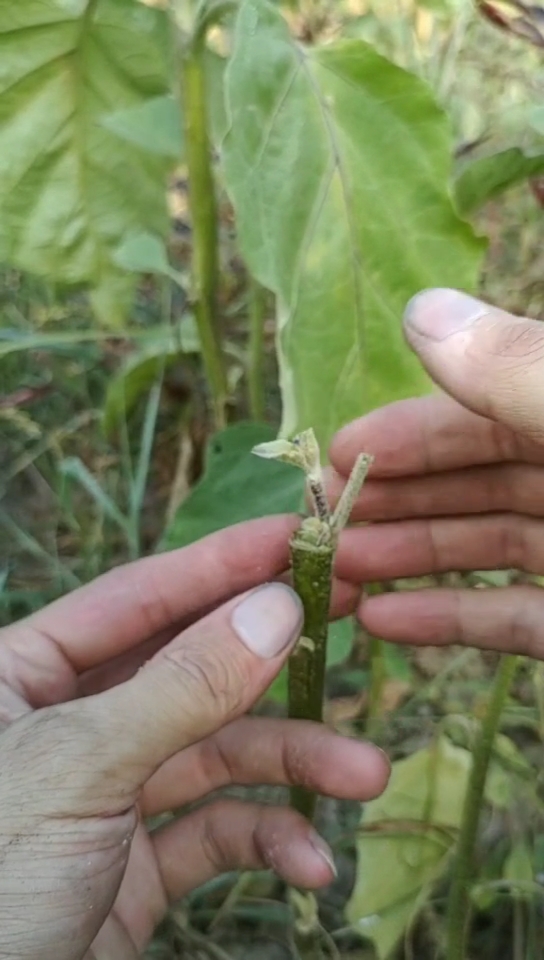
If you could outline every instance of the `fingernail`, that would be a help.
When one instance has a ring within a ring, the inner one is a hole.
[[[440,341],[467,328],[478,319],[490,311],[489,305],[464,293],[450,289],[432,289],[420,292],[408,302],[404,315],[404,323],[408,332],[411,330],[432,340]]]
[[[283,583],[272,583],[256,589],[236,607],[231,618],[232,627],[247,648],[261,658],[268,659],[275,657],[296,640],[302,627],[303,613],[301,601],[295,592]]]
[[[336,879],[338,874],[333,855],[332,850],[326,842],[316,831],[312,830],[309,837],[310,843],[316,852],[326,863]]]

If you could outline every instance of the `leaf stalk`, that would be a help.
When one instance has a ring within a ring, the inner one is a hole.
[[[508,693],[520,659],[514,655],[503,655],[499,663],[486,713],[473,752],[473,762],[465,797],[453,871],[453,876],[448,903],[447,924],[447,945],[446,960],[466,960],[467,939],[470,913],[470,892],[474,869],[474,853],[487,775],[495,739]]]
[[[191,216],[193,239],[193,280],[196,317],[205,369],[212,398],[214,425],[217,430],[225,428],[228,393],[227,380],[217,324],[217,294],[219,275],[218,236],[218,219],[215,186],[211,158],[211,147],[208,134],[208,118],[205,73],[203,55],[203,40],[180,45],[180,90],[185,132],[185,148],[189,182],[189,205]]]

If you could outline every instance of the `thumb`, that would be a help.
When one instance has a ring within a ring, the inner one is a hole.
[[[473,411],[503,424],[537,441],[544,442],[544,324],[533,320],[517,317],[457,291],[448,289],[432,289],[421,293],[411,300],[405,312],[404,325],[406,338],[435,382],[462,404]]]
[[[158,766],[175,753],[200,740],[249,709],[270,684],[287,658],[301,630],[303,618],[302,604],[295,592],[282,583],[270,583],[230,602],[188,628],[160,651],[131,679],[118,686],[79,703],[85,703],[88,719],[89,741],[86,745],[87,764],[86,783],[80,785],[87,809],[92,795],[101,803],[105,784],[114,785],[116,797],[122,809]]]

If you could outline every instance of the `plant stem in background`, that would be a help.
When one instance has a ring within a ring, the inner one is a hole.
[[[211,149],[207,129],[206,84],[202,43],[197,40],[177,53],[180,58],[181,91],[184,119],[186,159],[189,181],[189,196],[193,241],[193,278],[196,316],[204,364],[212,398],[215,428],[220,429],[226,425],[227,383],[216,320],[217,310],[217,292],[219,272],[218,257],[218,221],[214,179],[211,161]]]
[[[370,673],[370,682],[366,731],[366,735],[372,739],[376,734],[377,729],[383,710],[383,691],[386,678],[386,669],[384,651],[384,641],[375,637],[370,637],[368,646]]]
[[[381,716],[383,708],[383,690],[386,679],[386,667],[384,651],[384,641],[375,637],[370,637],[368,646],[370,673],[370,681],[366,733],[371,739],[375,736],[377,724]],[[384,591],[383,584],[366,584],[366,593],[371,596],[380,594]]]
[[[265,396],[263,371],[264,351],[264,327],[266,300],[266,292],[255,279],[250,276],[249,283],[249,337],[248,380],[249,406],[252,419],[256,421],[263,421],[265,408]]]
[[[465,798],[448,905],[447,926],[447,960],[466,960],[466,945],[470,907],[470,887],[473,874],[475,845],[486,780],[491,754],[501,715],[518,663],[518,658],[512,654],[501,657],[493,685],[489,702],[473,752],[473,762]]]

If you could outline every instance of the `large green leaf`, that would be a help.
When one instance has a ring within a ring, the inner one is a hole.
[[[121,319],[135,280],[112,263],[111,252],[128,233],[146,229],[161,234],[167,227],[164,181],[165,161],[118,138],[100,122],[104,116],[166,93],[168,82],[168,33],[165,13],[131,0],[2,0],[0,7],[0,94],[2,106],[0,129],[0,259],[63,283],[91,285],[95,304],[103,319],[113,323]]]
[[[468,214],[511,187],[530,178],[544,174],[544,153],[529,155],[519,148],[514,147],[494,154],[479,158],[465,165],[457,177],[455,185],[455,195],[461,213]]]
[[[392,64],[363,41],[349,41],[306,50],[293,40],[279,11],[264,0],[243,0],[237,20],[233,53],[226,75],[226,98],[231,124],[223,145],[227,184],[235,206],[241,244],[250,268],[261,283],[276,293],[278,304],[278,339],[284,409],[283,434],[313,425],[323,444],[340,424],[379,404],[429,388],[419,364],[402,342],[401,315],[408,298],[422,288],[438,285],[474,288],[483,245],[455,212],[448,190],[452,146],[447,119],[422,81]]]
[[[102,122],[105,127],[122,139],[146,151],[176,160],[181,163],[184,149],[184,136],[182,124],[180,103],[171,95],[164,95],[116,112],[103,118]]]
[[[449,853],[460,825],[464,798],[471,766],[471,752],[455,746],[445,737],[440,737],[433,745],[393,764],[391,778],[383,795],[365,806],[357,846],[358,858],[356,883],[347,907],[348,920],[365,936],[374,942],[380,960],[389,956],[420,905],[429,894],[433,884],[447,865]]]
[[[304,480],[302,472],[278,461],[263,460],[251,454],[251,450],[256,444],[272,440],[277,435],[271,426],[255,423],[238,423],[213,436],[208,447],[205,473],[178,511],[163,540],[162,548],[168,549],[186,545],[220,529],[242,521],[273,514],[300,510],[303,504],[303,492]]]

